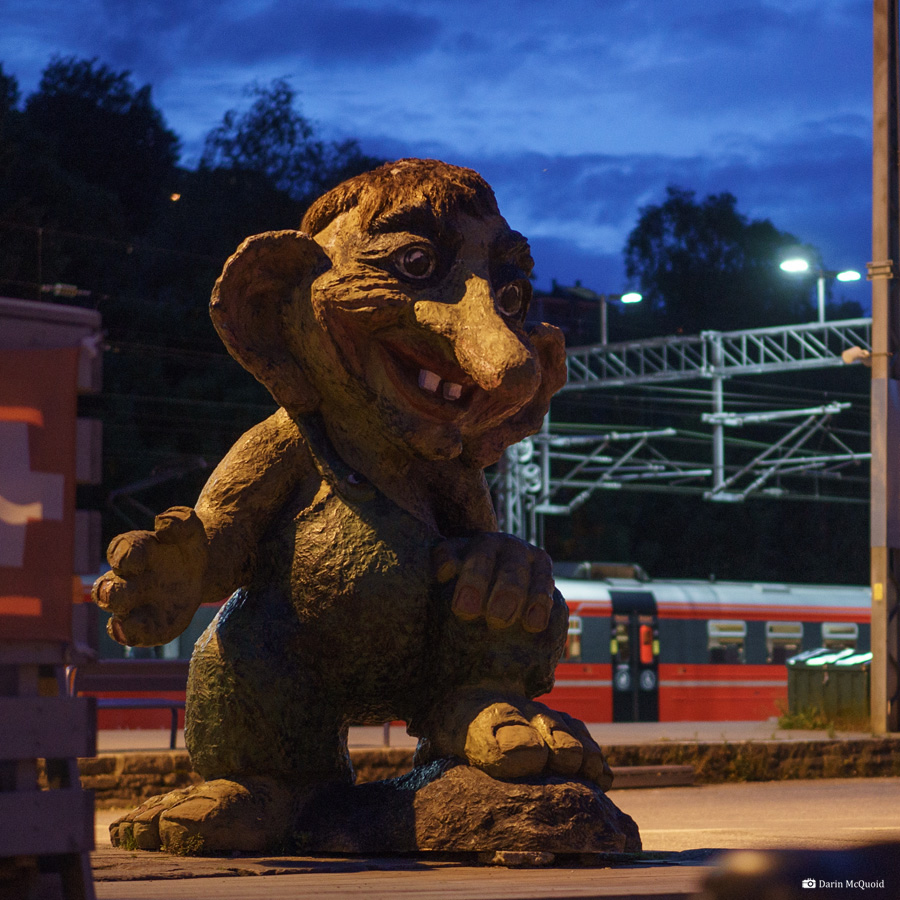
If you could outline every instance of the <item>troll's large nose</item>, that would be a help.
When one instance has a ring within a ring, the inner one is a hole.
[[[420,300],[415,305],[415,316],[419,325],[443,336],[451,342],[459,364],[476,383],[486,391],[531,396],[540,384],[539,366],[533,350],[510,326],[509,322],[497,309],[496,300],[488,280],[472,272],[465,279],[461,299],[454,303]]]

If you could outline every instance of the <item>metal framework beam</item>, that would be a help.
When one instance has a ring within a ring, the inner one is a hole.
[[[585,426],[575,435],[545,421],[542,432],[508,450],[493,484],[499,495],[497,507],[504,529],[536,543],[542,543],[544,515],[570,515],[597,491],[625,489],[691,493],[716,502],[741,502],[754,496],[866,503],[861,490],[871,453],[856,436],[848,445],[833,429],[833,420],[851,404],[834,402],[815,407],[737,413],[725,409],[723,383],[726,378],[845,365],[841,353],[854,347],[871,351],[871,319],[857,319],[727,333],[709,332],[693,337],[677,337],[571,349],[568,353],[569,382],[563,390],[594,390],[698,379],[709,382],[710,411],[698,415],[700,428],[689,432],[668,428],[652,430]],[[727,431],[739,428],[749,429],[757,439],[729,437]]]
[[[586,390],[642,384],[774,373],[844,365],[841,354],[855,345],[866,351],[871,349],[871,318],[855,319],[729,332],[708,331],[696,336],[682,337],[678,336],[631,342],[573,348],[567,352],[569,379],[562,391]]]
[[[846,403],[793,411],[799,420],[777,441],[769,444],[744,440],[726,440],[729,464],[723,467],[723,478],[716,480],[714,467],[698,461],[696,454],[697,432],[687,435],[671,428],[645,431],[606,430],[588,434],[565,434],[561,429],[545,427],[544,431],[508,449],[501,466],[488,481],[498,496],[497,507],[502,529],[540,546],[543,542],[544,517],[571,515],[597,492],[608,490],[635,490],[690,494],[715,502],[739,502],[756,497],[861,503],[871,454],[865,450],[854,450],[829,430],[830,420]],[[782,419],[785,411],[774,414],[748,414],[749,422],[772,415]],[[685,454],[686,439],[694,453]]]

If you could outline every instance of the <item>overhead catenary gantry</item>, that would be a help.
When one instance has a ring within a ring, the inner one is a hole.
[[[870,455],[867,441],[849,439],[833,427],[833,420],[851,405],[835,401],[786,409],[726,410],[724,384],[730,378],[845,366],[845,355],[858,358],[871,349],[871,319],[856,319],[729,332],[708,331],[696,336],[681,336],[571,348],[568,352],[569,381],[560,393],[564,402],[566,395],[640,386],[648,391],[678,382],[700,382],[707,396],[706,410],[698,413],[696,426],[688,429],[556,424],[550,414],[540,433],[507,450],[494,483],[498,494],[498,511],[505,530],[541,544],[544,515],[570,515],[597,491],[615,489],[648,490],[698,494],[712,501],[735,502],[758,496],[865,502],[862,492],[828,491],[822,484],[867,480]],[[751,426],[774,426],[764,440],[725,436]]]

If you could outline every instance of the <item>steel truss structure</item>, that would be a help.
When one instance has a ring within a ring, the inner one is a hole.
[[[841,353],[856,346],[866,350],[871,349],[871,318],[856,319],[730,332],[709,331],[690,337],[666,337],[634,342],[573,348],[567,351],[569,378],[563,391],[587,390],[635,384],[681,381],[702,378],[712,379],[801,370],[842,365]]]
[[[841,436],[832,424],[851,404],[834,402],[800,408],[738,412],[725,410],[723,382],[737,377],[843,366],[842,353],[852,348],[871,349],[871,319],[847,320],[725,333],[710,331],[694,337],[677,337],[575,348],[568,351],[569,381],[560,394],[692,381],[707,384],[707,411],[699,414],[696,429],[554,425],[550,416],[540,433],[508,449],[492,479],[503,529],[538,544],[542,543],[544,515],[570,515],[597,491],[616,489],[647,490],[694,493],[714,502],[739,502],[752,497],[770,497],[865,502],[870,454],[867,438]]]

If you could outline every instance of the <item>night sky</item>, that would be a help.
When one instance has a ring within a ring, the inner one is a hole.
[[[515,0],[506,3],[489,0],[225,0],[215,3],[198,0],[9,0],[0,5],[0,62],[28,94],[53,54],[97,59],[118,71],[130,70],[137,85],[152,84],[154,101],[182,141],[182,164],[196,163],[204,136],[230,108],[246,108],[245,86],[286,76],[299,92],[303,111],[327,138],[357,137],[365,152],[386,157],[431,156],[478,169],[492,184],[508,221],[532,239],[539,287],[579,280],[600,292],[615,292],[625,288],[621,251],[643,205],[660,202],[669,183],[705,194],[729,190],[750,218],[764,218],[821,249],[826,267],[863,269],[870,258],[871,84],[872,3],[867,0]],[[868,285],[841,286],[838,295],[868,305]]]

